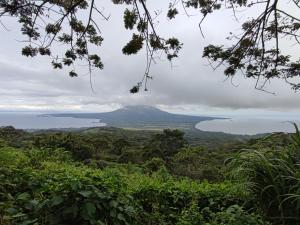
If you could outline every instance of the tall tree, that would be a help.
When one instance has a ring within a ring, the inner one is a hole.
[[[234,42],[232,46],[218,46],[210,44],[204,48],[203,57],[208,58],[214,68],[223,65],[227,66],[224,71],[226,76],[230,77],[241,71],[248,78],[257,79],[256,88],[263,90],[266,82],[273,78],[281,78],[289,84],[296,90],[300,89],[300,83],[296,82],[294,78],[298,78],[300,74],[300,60],[289,55],[283,53],[281,42],[296,43],[297,47],[300,43],[299,37],[300,23],[299,11],[300,5],[299,0],[271,0],[168,0],[166,4],[166,13],[169,20],[175,18],[182,9],[189,17],[189,10],[198,10],[202,15],[199,19],[199,26],[201,31],[201,25],[208,15],[222,9],[230,9],[235,17],[237,10],[241,9],[256,8],[259,14],[241,23],[241,34],[232,33],[229,38]],[[94,68],[102,69],[103,65],[100,56],[92,51],[91,45],[100,46],[103,40],[101,32],[101,22],[98,17],[109,21],[109,17],[100,10],[101,1],[89,0],[0,0],[0,19],[10,16],[15,17],[22,26],[21,31],[28,39],[28,44],[22,50],[22,54],[29,57],[40,55],[47,55],[51,57],[52,66],[56,69],[62,69],[65,65],[71,68],[69,73],[71,77],[78,76],[73,65],[78,60],[85,60],[89,67],[89,73]],[[146,0],[112,0],[113,4],[128,5],[123,15],[125,29],[132,30],[132,39],[121,49],[125,55],[135,54],[142,49],[146,49],[147,55],[147,66],[142,80],[130,90],[133,94],[138,91],[144,84],[147,91],[147,80],[151,79],[150,70],[154,53],[162,51],[170,61],[177,56],[183,44],[176,38],[163,38],[156,31],[154,23],[157,19],[157,13],[152,13],[149,9]],[[52,51],[54,43],[63,43],[66,47],[64,54],[60,55]],[[285,9],[281,6],[285,3]],[[81,17],[86,14],[86,18]]]

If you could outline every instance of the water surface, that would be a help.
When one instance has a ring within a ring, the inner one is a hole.
[[[105,123],[100,123],[98,119],[88,119],[72,118],[68,118],[44,116],[40,114],[28,113],[10,113],[4,112],[6,113],[0,112],[0,126],[12,126],[19,129],[40,129],[63,128],[73,128],[88,127],[105,126]]]
[[[235,118],[231,119],[220,119],[200,122],[196,126],[197,129],[205,131],[222,132],[233,134],[246,134],[251,135],[264,133],[279,132],[295,132],[294,126],[290,123],[292,122],[285,119],[275,118],[271,119],[261,118]],[[300,126],[300,120],[292,120],[296,123]]]

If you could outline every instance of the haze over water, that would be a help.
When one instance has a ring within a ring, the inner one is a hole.
[[[196,125],[196,128],[203,131],[222,132],[233,134],[243,134],[252,135],[264,133],[281,132],[286,132],[290,133],[296,131],[292,123],[296,123],[296,124],[300,125],[300,119],[292,119],[292,120],[280,118],[270,118],[272,119],[264,118],[233,118],[231,119],[226,119],[206,121],[201,122]]]

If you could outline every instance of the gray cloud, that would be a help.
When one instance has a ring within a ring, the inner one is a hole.
[[[129,57],[121,54],[122,47],[130,37],[130,32],[126,32],[122,26],[122,15],[123,7],[111,7],[109,2],[105,9],[111,13],[111,21],[103,24],[103,31],[105,39],[103,46],[94,50],[100,52],[106,68],[101,71],[93,71],[92,82],[95,92],[91,91],[89,75],[84,75],[87,68],[78,66],[82,75],[77,78],[69,78],[66,71],[52,70],[48,58],[38,58],[30,59],[20,56],[20,50],[23,44],[14,40],[20,38],[17,31],[18,27],[14,21],[6,21],[12,32],[1,31],[1,35],[0,72],[0,109],[62,110],[67,111],[75,110],[90,111],[107,110],[115,108],[120,105],[137,104],[146,104],[157,105],[174,111],[184,109],[192,110],[197,109],[206,113],[248,109],[280,111],[294,111],[300,110],[300,93],[295,93],[282,81],[274,81],[267,87],[271,91],[276,91],[276,96],[254,89],[255,81],[244,79],[242,75],[238,75],[231,81],[239,86],[233,86],[230,80],[226,81],[221,68],[214,72],[201,57],[203,47],[210,42],[222,43],[228,32],[228,27],[233,30],[236,25],[231,17],[224,17],[225,13],[217,15],[206,22],[203,28],[206,34],[205,39],[202,38],[198,28],[198,18],[188,18],[183,15],[174,22],[159,23],[158,28],[160,32],[167,35],[179,37],[184,43],[184,47],[180,54],[180,58],[176,60],[172,66],[166,60],[158,59],[156,64],[150,70],[155,79],[149,83],[149,91],[133,95],[129,93],[129,89],[142,78],[145,67],[145,53],[142,52],[135,56]]]

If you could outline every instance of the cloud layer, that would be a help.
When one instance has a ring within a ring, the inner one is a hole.
[[[203,47],[209,43],[221,43],[228,33],[228,28],[234,28],[233,19],[229,17],[224,20],[224,14],[217,15],[209,20],[203,28],[206,34],[205,39],[202,38],[197,25],[199,18],[188,18],[183,15],[177,20],[160,24],[158,28],[160,32],[170,36],[176,36],[183,41],[184,47],[180,54],[180,58],[176,60],[172,66],[165,59],[158,59],[156,64],[151,69],[154,80],[149,83],[149,91],[133,95],[129,93],[129,89],[142,78],[145,66],[145,52],[129,57],[121,54],[122,47],[130,37],[130,33],[125,31],[122,25],[122,7],[112,7],[108,2],[106,8],[111,14],[111,21],[103,25],[103,31],[105,40],[103,46],[96,50],[100,52],[105,66],[105,70],[93,72],[92,82],[95,92],[91,91],[89,75],[85,75],[86,67],[79,68],[82,75],[77,78],[69,78],[66,71],[52,70],[49,61],[44,58],[38,58],[30,59],[20,56],[20,50],[23,44],[15,40],[21,38],[18,34],[18,25],[13,21],[6,21],[7,25],[12,31],[8,32],[1,31],[0,54],[0,110],[32,110],[81,111],[100,111],[113,109],[121,105],[138,104],[144,104],[159,105],[163,108],[167,108],[174,111],[184,109],[192,110],[197,109],[199,113],[220,113],[224,111],[245,110],[249,109],[256,110],[291,112],[300,110],[300,94],[292,91],[289,86],[282,81],[274,81],[267,87],[271,91],[275,91],[276,95],[269,94],[254,89],[255,81],[245,79],[242,75],[238,75],[232,80],[226,80],[221,69],[213,71],[201,57]],[[294,54],[299,54],[296,48]]]

